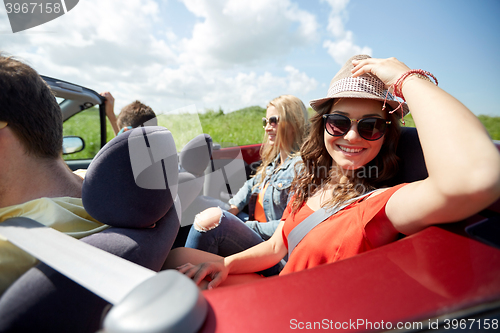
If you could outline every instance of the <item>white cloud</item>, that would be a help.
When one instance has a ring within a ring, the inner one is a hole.
[[[332,14],[338,15],[339,14],[343,12],[344,12],[345,9],[350,0],[320,0],[323,2],[327,2],[332,8]]]
[[[304,73],[290,66],[284,68],[285,76],[280,76],[267,72],[259,74],[254,71],[246,72],[233,72],[229,75],[220,70],[216,71],[202,71],[195,67],[184,66],[177,70],[166,68],[158,72],[152,80],[140,92],[146,96],[148,100],[153,99],[157,96],[167,97],[171,104],[167,105],[163,104],[155,110],[167,112],[196,102],[198,109],[222,107],[226,112],[252,105],[266,105],[268,101],[282,94],[293,94],[298,95],[307,93],[317,88],[318,84],[316,80],[309,77]],[[157,90],[153,92],[147,90],[151,88]]]
[[[289,94],[293,94],[306,93],[314,90],[318,87],[318,82],[314,79],[308,77],[306,73],[302,72],[295,68],[291,66],[285,66],[285,70],[288,74],[287,80],[289,86],[288,88]]]
[[[347,19],[347,12],[345,9],[348,4],[350,0],[322,0],[322,2],[327,2],[331,7],[331,11],[329,15],[327,30],[332,33],[334,37],[339,38],[343,38],[345,33],[344,28],[344,23]]]
[[[353,32],[345,29],[345,23],[348,18],[348,14],[346,8],[350,0],[322,0],[323,2],[327,2],[331,7],[331,11],[329,17],[327,30],[332,34],[336,41],[328,40],[323,41],[323,47],[326,48],[329,54],[338,64],[342,65],[352,56],[358,54],[365,54],[372,55],[372,49],[366,46],[362,47],[356,45],[354,41]]]
[[[254,72],[248,73],[240,73],[235,77],[227,78],[218,82],[219,88],[216,92],[225,91],[225,100],[229,108],[233,108],[241,101],[246,105],[256,105],[254,104],[265,105],[269,101],[278,96],[284,94],[298,95],[302,93],[306,93],[315,89],[318,84],[316,80],[308,77],[306,74],[290,66],[283,68],[287,74],[285,77],[280,77],[268,72],[258,75]],[[207,102],[210,102],[211,94],[207,95]]]
[[[351,56],[359,54],[363,54],[372,55],[372,49],[368,47],[361,47],[354,44],[352,35],[352,31],[347,31],[344,38],[340,39],[335,42],[327,40],[322,44],[327,50],[330,55],[338,64],[343,65]]]
[[[100,76],[100,70],[110,70],[113,74],[113,79],[122,78],[131,70],[138,69],[148,63],[175,63],[175,55],[165,41],[156,39],[151,32],[159,19],[156,15],[157,9],[157,3],[151,0],[120,2],[119,6],[110,1],[87,0],[81,2],[71,11],[64,16],[38,27],[19,33],[5,36],[2,47],[11,53],[25,57],[41,72],[55,76],[60,75],[65,76],[69,73],[71,79],[77,79],[76,75],[84,76],[86,80]]]
[[[317,24],[314,15],[300,9],[288,0],[276,0],[272,1],[264,0],[243,1],[239,0],[216,1],[194,0],[183,0],[187,8],[194,14],[204,20],[194,26],[192,39],[182,41],[183,51],[182,57],[183,62],[192,62],[198,66],[207,67],[229,68],[236,65],[253,64],[264,59],[289,53],[294,48],[306,46],[317,39]]]
[[[309,46],[318,40],[318,25],[313,15],[287,0],[268,1],[264,0],[244,1],[236,0],[182,0],[188,10],[197,17],[189,38],[179,38],[161,15],[161,6],[169,3],[151,0],[119,1],[81,0],[75,8],[60,18],[35,28],[15,34],[7,33],[10,29],[6,15],[0,15],[0,30],[2,34],[2,49],[24,59],[42,74],[55,77],[89,87],[97,91],[110,91],[115,96],[117,110],[135,99],[139,99],[159,111],[171,111],[187,105],[196,104],[198,108],[223,108],[232,110],[251,105],[264,105],[273,98],[282,94],[300,94],[316,88],[317,82],[299,69],[287,65],[287,56],[295,49]]]

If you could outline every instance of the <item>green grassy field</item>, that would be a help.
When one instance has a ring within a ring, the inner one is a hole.
[[[82,159],[87,159],[92,158],[96,155],[100,148],[100,133],[99,110],[96,106],[83,111],[65,121],[63,125],[63,136],[69,136],[74,135],[79,136],[84,139],[85,145],[85,149],[81,152],[64,156],[65,160]],[[107,127],[107,141],[111,140],[114,136],[112,128],[108,120]]]
[[[214,142],[220,143],[222,147],[239,146],[262,142],[264,135],[261,118],[265,116],[266,110],[258,106],[253,106],[226,114],[221,110],[216,111],[210,110],[201,114],[181,114],[169,115],[163,114],[158,116],[158,124],[167,128],[172,132],[178,150],[182,149],[186,143],[197,135],[203,133],[211,134]],[[99,149],[100,136],[99,131],[99,113],[97,108],[93,107],[76,115],[64,123],[64,135],[79,135],[85,140],[86,148],[82,152],[65,156],[68,159],[78,159],[93,158]],[[480,115],[479,118],[494,140],[500,140],[500,117],[492,117]],[[107,142],[115,136],[108,121],[107,128]],[[405,117],[407,127],[415,127],[411,114]],[[309,110],[310,116],[315,111]]]
[[[483,115],[479,115],[478,118],[486,129],[493,140],[500,140],[500,117],[494,117]],[[406,126],[409,127],[415,127],[415,124],[412,118],[411,114],[405,117]]]
[[[262,126],[262,117],[265,117],[266,110],[257,106],[253,106],[229,113],[225,115],[222,110],[216,111],[210,110],[202,114],[158,115],[158,124],[167,128],[171,131],[178,149],[180,149],[191,139],[195,136],[202,133],[210,134],[215,142],[219,143],[223,147],[247,145],[262,142],[264,134],[264,130]]]

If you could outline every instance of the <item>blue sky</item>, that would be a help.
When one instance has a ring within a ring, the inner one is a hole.
[[[459,99],[476,114],[500,116],[500,100],[497,79],[500,75],[500,0],[467,1],[463,0],[252,0],[145,0],[129,1],[107,0],[81,0],[75,8],[60,18],[35,28],[12,34],[5,9],[0,7],[0,50],[24,59],[42,74],[81,84],[97,91],[109,90],[116,98],[117,110],[135,99],[140,99],[159,113],[166,113],[190,106],[200,111],[211,108],[229,111],[252,105],[265,106],[269,100],[282,94],[296,94],[307,106],[310,99],[323,97],[333,76],[349,56],[359,53],[368,53],[374,57],[396,57],[412,68],[420,68],[430,71],[438,78],[440,86]]]

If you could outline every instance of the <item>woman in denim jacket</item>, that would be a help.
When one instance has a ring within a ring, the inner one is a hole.
[[[291,95],[283,95],[273,100],[268,104],[266,116],[263,120],[265,131],[265,136],[261,151],[262,163],[257,170],[255,176],[247,181],[234,197],[229,200],[230,208],[226,212],[219,207],[209,208],[197,215],[189,233],[185,246],[225,256],[240,252],[257,244],[271,237],[279,223],[284,210],[291,196],[289,190],[295,174],[295,164],[302,159],[293,152],[299,149],[307,128],[307,111],[301,100]],[[277,274],[282,266],[278,265],[262,273],[268,275]],[[249,215],[241,211],[248,204]]]

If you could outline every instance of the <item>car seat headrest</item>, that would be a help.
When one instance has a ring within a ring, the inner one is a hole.
[[[399,170],[395,176],[391,181],[390,185],[413,182],[427,178],[428,174],[426,167],[423,153],[416,128],[402,127],[401,130],[401,135],[398,144],[396,153],[399,158],[398,164],[399,166]]]
[[[184,169],[188,172],[198,176],[202,175],[207,167],[211,157],[212,153],[212,138],[207,134],[200,134],[187,143],[180,153],[179,157],[180,163]]]
[[[82,188],[82,198],[84,207],[91,216],[101,222],[112,226],[134,228],[142,228],[150,226],[159,220],[170,210],[177,195],[178,175],[178,163],[176,147],[171,132],[165,128],[156,126],[149,127],[139,127],[119,135],[107,143],[94,158],[87,171]]]

